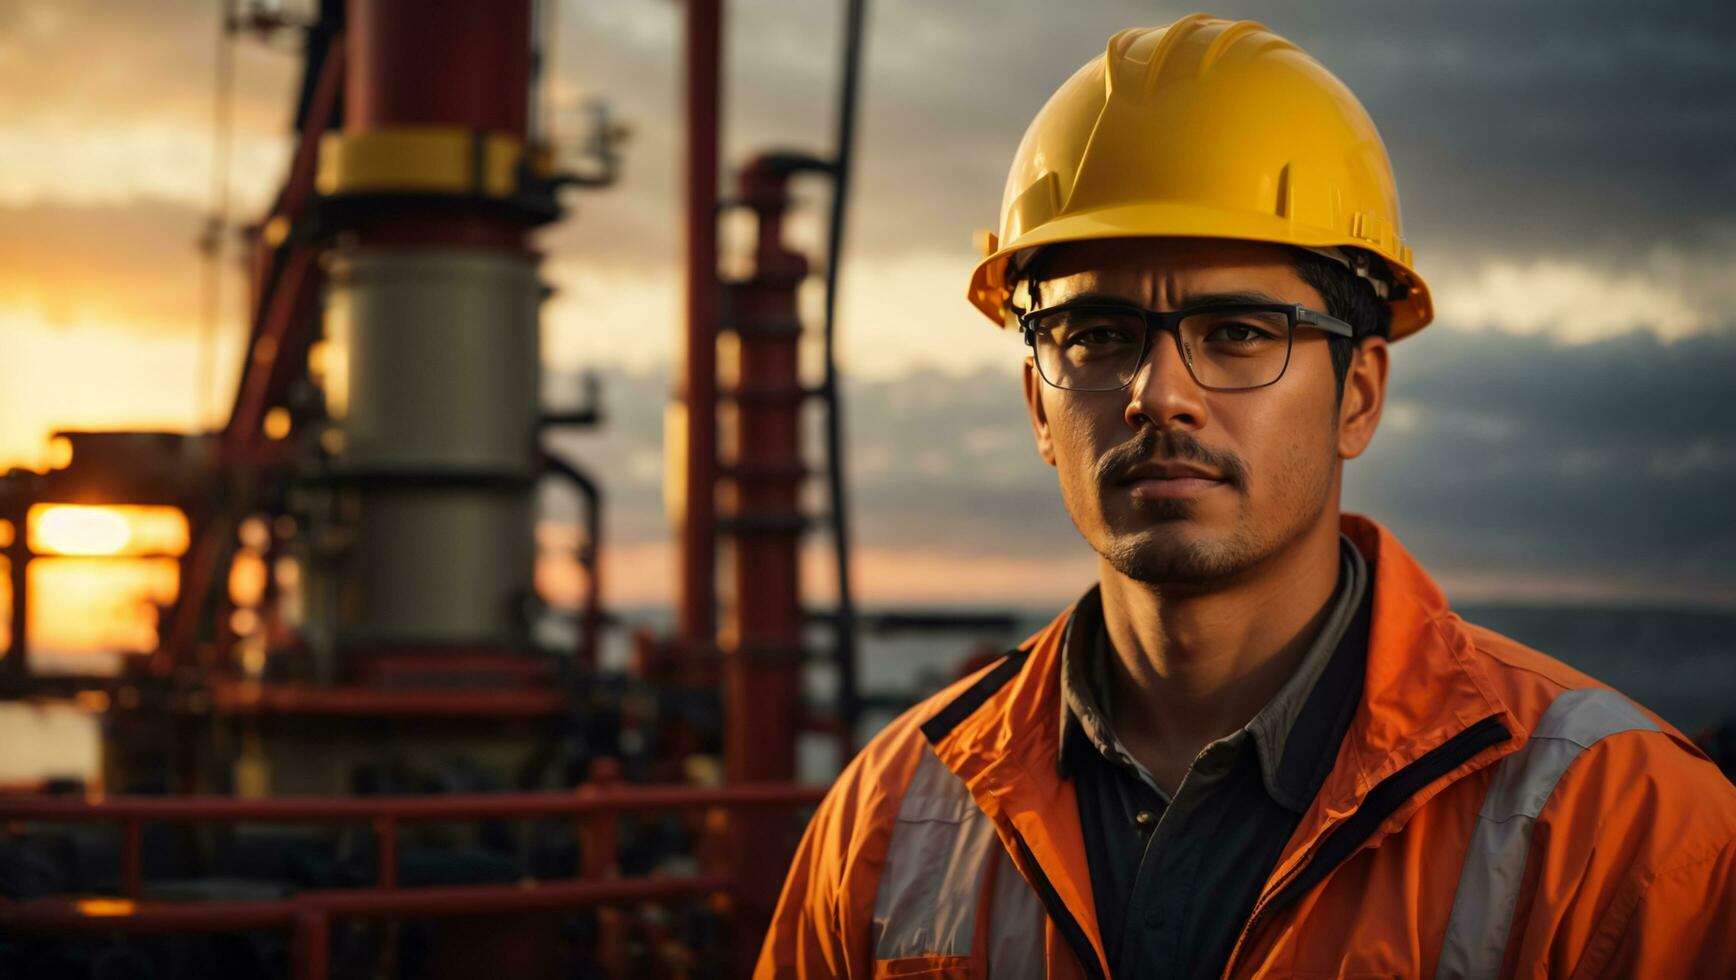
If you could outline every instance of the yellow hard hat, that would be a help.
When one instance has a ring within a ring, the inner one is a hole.
[[[1008,324],[1015,257],[1038,246],[1094,239],[1155,236],[1215,237],[1279,243],[1325,252],[1367,277],[1391,308],[1391,339],[1396,340],[1422,329],[1434,316],[1427,286],[1412,268],[1412,252],[1402,238],[1397,190],[1384,145],[1368,114],[1347,87],[1309,55],[1258,23],[1191,14],[1165,27],[1125,29],[1110,38],[1106,52],[1083,66],[1055,92],[1033,120],[1018,148],[1003,196],[1000,231],[982,241],[985,258],[972,273],[969,300],[996,323]]]

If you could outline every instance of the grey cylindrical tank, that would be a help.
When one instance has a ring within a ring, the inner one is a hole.
[[[339,436],[330,446],[338,491],[350,498],[347,552],[331,566],[338,577],[334,632],[338,646],[379,644],[521,646],[526,642],[522,611],[533,586],[533,485],[540,468],[536,437],[539,408],[538,308],[542,291],[532,257],[469,250],[399,249],[388,252],[338,252],[332,260],[326,318],[328,411]]]

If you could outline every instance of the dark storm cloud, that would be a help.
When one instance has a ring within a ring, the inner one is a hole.
[[[1728,420],[1730,379],[1736,378],[1736,330],[1664,344],[1645,331],[1574,347],[1505,334],[1434,328],[1395,347],[1387,415],[1369,453],[1346,465],[1345,507],[1382,521],[1440,578],[1486,596],[1505,587],[1736,603],[1736,445]],[[847,405],[853,516],[858,543],[884,548],[949,551],[982,559],[1077,554],[1082,546],[1062,506],[1053,472],[1037,459],[1014,374],[987,369],[963,376],[920,370],[898,380],[851,383]],[[610,404],[627,409],[595,443],[575,435],[567,445],[580,457],[600,464],[658,444],[657,413],[646,409],[669,390],[660,376],[609,376]],[[611,521],[626,521],[625,540],[663,535],[657,474],[643,469],[619,484],[610,470]]]
[[[1736,7],[1713,2],[1635,7],[1608,2],[1513,4],[1284,3],[1262,0],[1219,12],[1261,20],[1320,59],[1356,92],[1380,127],[1398,173],[1409,236],[1423,258],[1543,253],[1608,257],[1660,241],[1690,249],[1736,226],[1736,198],[1726,191],[1736,172],[1736,117],[1727,94],[1736,90]],[[993,224],[1009,159],[1025,126],[1051,91],[1123,26],[1166,22],[1189,8],[1117,1],[1077,5],[1061,16],[1047,0],[946,4],[899,0],[871,6],[853,241],[873,252],[913,247],[963,248],[972,229]],[[727,102],[733,156],[773,143],[823,148],[829,144],[837,44],[835,6],[743,0],[730,6]],[[679,142],[675,127],[678,9],[616,1],[577,8],[568,19],[569,72],[650,124],[633,156],[627,194],[671,209]]]
[[[1589,246],[1611,253],[1653,240],[1692,245],[1736,222],[1736,199],[1723,190],[1736,172],[1736,119],[1727,94],[1736,90],[1736,8],[1717,2],[1636,6],[1596,0],[1587,3],[1351,5],[1257,3],[1250,14],[1293,36],[1357,91],[1377,123],[1393,157],[1413,235],[1455,249],[1572,251]]]
[[[1722,5],[1632,10],[1609,4],[1286,4],[1248,3],[1226,13],[1261,19],[1320,58],[1358,93],[1383,131],[1399,175],[1409,235],[1423,258],[1576,259],[1603,263],[1660,242],[1692,252],[1736,224],[1736,117],[1725,105],[1736,84],[1736,30]],[[1396,349],[1392,415],[1367,456],[1348,465],[1346,504],[1387,522],[1434,571],[1468,582],[1570,579],[1616,592],[1735,598],[1732,427],[1717,405],[1736,370],[1736,343],[1727,332],[1664,346],[1644,333],[1578,346],[1438,326]],[[871,12],[852,234],[853,255],[964,248],[970,230],[993,223],[1007,165],[1025,125],[1050,92],[1122,26],[1165,22],[1188,8],[1132,3],[1081,4],[1060,17],[1051,3],[1023,0],[993,4],[875,3]],[[994,557],[1078,552],[1051,470],[1036,458],[1012,371],[984,369],[962,377],[931,371],[847,386],[852,508],[859,543]],[[557,247],[593,261],[674,261],[679,169],[678,8],[620,0],[581,6],[567,14],[563,74],[610,98],[637,124],[623,185],[583,203],[577,219],[556,230]],[[824,149],[829,144],[838,28],[835,5],[737,1],[730,8],[726,103],[729,161],[769,145]],[[633,401],[666,397],[661,376],[611,380],[612,430],[571,439],[574,452],[601,465],[659,444],[658,417]],[[641,466],[610,495],[619,538],[664,536],[656,471]]]
[[[1610,2],[1409,4],[1251,0],[1218,12],[1260,19],[1319,57],[1359,95],[1383,132],[1398,173],[1409,236],[1426,271],[1491,258],[1578,258],[1606,265],[1659,243],[1736,255],[1736,117],[1727,95],[1736,89],[1736,6],[1715,2],[1627,7]],[[851,246],[855,256],[937,249],[968,256],[971,231],[994,223],[1007,165],[1025,126],[1050,92],[1122,26],[1165,23],[1190,7],[1110,0],[1057,8],[1048,0],[944,3],[880,0],[870,8]],[[607,98],[634,128],[619,186],[574,197],[575,215],[547,232],[551,252],[599,265],[672,268],[679,258],[682,7],[650,0],[590,0],[561,4],[551,75],[559,81],[553,129],[575,143],[583,127],[568,88]],[[13,120],[46,113],[66,120],[169,117],[204,126],[210,111],[213,8],[198,0],[113,5],[20,1],[0,6],[1,103]],[[729,6],[724,90],[726,168],[769,146],[825,151],[831,145],[841,5],[735,0]],[[243,42],[237,124],[253,131],[275,131],[287,121],[295,58]],[[825,191],[817,182],[803,193],[818,205]]]
[[[1736,600],[1736,445],[1729,416],[1731,378],[1736,378],[1736,331],[1726,330],[1667,344],[1641,331],[1592,344],[1563,347],[1538,338],[1441,330],[1395,347],[1395,372],[1389,390],[1395,405],[1367,458],[1348,465],[1346,503],[1413,530],[1413,546],[1452,572],[1591,579],[1638,592]]]
[[[1736,601],[1736,443],[1729,420],[1729,387],[1736,374],[1736,330],[1664,344],[1643,330],[1597,343],[1567,346],[1539,338],[1436,327],[1395,347],[1389,413],[1368,454],[1346,464],[1345,507],[1386,522],[1435,573],[1487,594],[1504,580],[1539,588]],[[909,548],[951,542],[963,553],[1027,555],[1078,547],[1077,533],[1066,519],[1051,470],[1038,461],[1014,378],[985,370],[960,380],[932,373],[852,388],[851,433],[857,452],[856,509],[862,533]]]

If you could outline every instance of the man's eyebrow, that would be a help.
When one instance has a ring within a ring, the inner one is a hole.
[[[1291,300],[1258,290],[1235,290],[1200,294],[1182,297],[1179,301],[1179,307],[1240,305],[1291,305]]]
[[[1178,303],[1177,308],[1238,305],[1290,305],[1292,301],[1260,290],[1233,290],[1197,294],[1182,297]],[[1142,307],[1142,303],[1128,296],[1107,292],[1085,292],[1073,295],[1049,308],[1068,307],[1078,305],[1104,305]]]

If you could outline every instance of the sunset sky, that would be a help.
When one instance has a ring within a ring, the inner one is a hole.
[[[1736,603],[1736,397],[1736,111],[1736,16],[1728,5],[1508,4],[1268,3],[1218,8],[1264,22],[1323,61],[1361,97],[1385,137],[1399,181],[1407,238],[1439,304],[1436,325],[1396,347],[1388,413],[1371,452],[1348,466],[1345,506],[1386,522],[1457,597]],[[1012,149],[1044,98],[1119,27],[1168,21],[1192,8],[1141,3],[873,2],[840,325],[863,599],[1047,604],[1073,597],[1094,568],[1032,446],[1015,379],[1021,349],[963,301],[975,230],[993,225]],[[200,0],[0,0],[0,467],[44,465],[54,427],[188,427],[220,424],[236,375],[245,282],[226,274],[214,399],[199,399],[200,267],[193,245],[212,200],[213,59],[217,4]],[[679,5],[662,0],[562,2],[551,95],[555,130],[576,136],[585,98],[604,98],[633,130],[618,187],[569,199],[570,218],[544,233],[545,276],[558,292],[544,314],[549,396],[571,392],[575,371],[603,372],[611,425],[562,442],[599,474],[610,501],[610,599],[649,603],[667,598],[671,576],[661,504],[659,426],[679,314]],[[825,150],[830,140],[839,4],[741,0],[728,4],[726,161],[772,146]],[[257,215],[284,172],[296,55],[244,42],[238,50],[231,187],[237,220]],[[824,188],[812,187],[800,240],[817,244]]]

